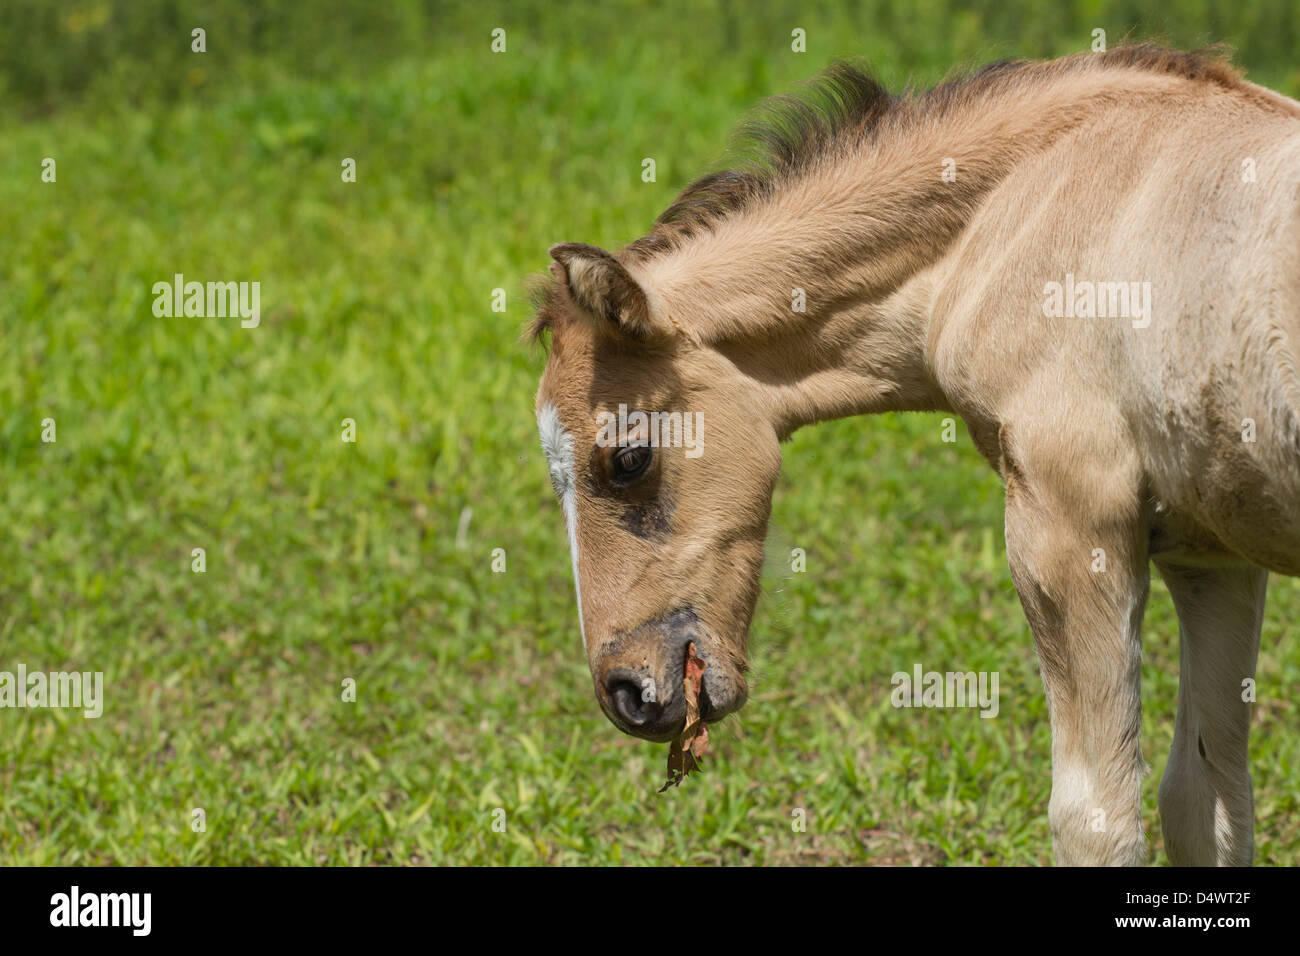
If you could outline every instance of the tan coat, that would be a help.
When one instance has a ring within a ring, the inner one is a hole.
[[[1253,676],[1268,572],[1300,575],[1300,104],[1244,81],[1214,57],[1131,46],[1042,64],[1005,64],[910,99],[895,99],[850,67],[835,67],[799,106],[779,106],[766,127],[767,163],[691,186],[649,235],[615,256],[585,245],[556,246],[555,276],[533,330],[550,329],[553,347],[538,395],[539,427],[568,521],[584,636],[599,701],[617,727],[656,740],[680,731],[683,642],[695,641],[705,659],[706,718],[715,720],[744,703],[745,640],[754,605],[780,442],[801,426],[847,415],[899,410],[957,412],[1007,487],[1006,534],[1010,567],[1036,642],[1053,723],[1053,787],[1049,814],[1061,863],[1140,863],[1147,857],[1140,815],[1140,626],[1153,562],[1175,598],[1181,629],[1180,702],[1171,757],[1159,794],[1169,858],[1180,864],[1250,863],[1253,851],[1251,786],[1246,757],[1250,712],[1241,688]],[[705,452],[694,460],[671,446],[636,455],[594,443],[597,414],[620,406],[698,413]]]

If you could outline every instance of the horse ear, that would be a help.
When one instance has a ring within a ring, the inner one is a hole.
[[[552,246],[549,252],[555,261],[550,270],[566,284],[572,300],[581,308],[600,321],[609,323],[636,340],[647,339],[652,333],[649,305],[644,291],[615,257],[606,251],[590,245],[578,243],[565,243]]]

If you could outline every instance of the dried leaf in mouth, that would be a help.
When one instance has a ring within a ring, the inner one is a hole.
[[[686,706],[686,721],[682,734],[670,744],[667,769],[667,780],[659,792],[663,794],[669,787],[678,786],[685,777],[700,768],[699,760],[707,750],[708,730],[700,715],[699,698],[703,674],[708,664],[697,654],[695,645],[692,641],[688,645],[683,678]]]

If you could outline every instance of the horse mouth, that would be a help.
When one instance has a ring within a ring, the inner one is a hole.
[[[624,733],[657,743],[677,739],[686,728],[687,719],[685,676],[689,649],[693,644],[705,665],[696,699],[700,719],[711,725],[740,707],[745,695],[732,692],[743,685],[724,663],[728,657],[691,606],[678,608],[613,637],[597,680],[597,696],[610,722]],[[646,687],[655,687],[654,696],[645,696]]]
[[[701,720],[706,724],[711,724],[722,717],[714,717],[714,709],[711,703],[706,682],[702,681],[698,696],[698,706]]]

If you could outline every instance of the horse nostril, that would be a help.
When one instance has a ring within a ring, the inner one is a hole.
[[[622,720],[630,726],[639,727],[654,719],[661,709],[659,703],[644,700],[640,685],[624,675],[612,675],[606,685],[613,708]]]

